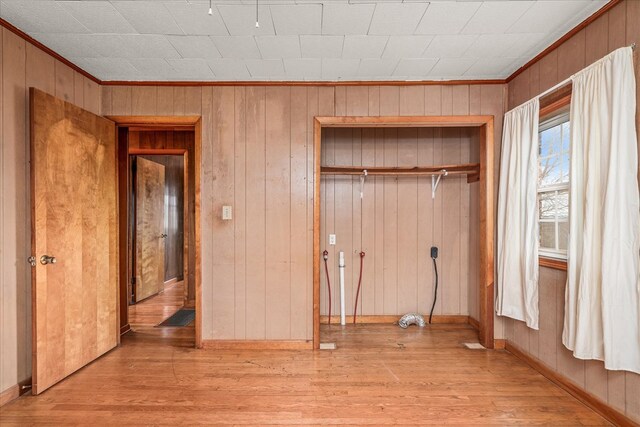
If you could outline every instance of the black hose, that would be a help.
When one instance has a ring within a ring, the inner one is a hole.
[[[433,313],[436,303],[437,298],[438,280],[438,273],[436,259],[435,257],[432,257],[435,273],[435,284],[434,299],[432,307],[430,312],[429,319],[429,324],[433,323],[432,322],[432,317]]]

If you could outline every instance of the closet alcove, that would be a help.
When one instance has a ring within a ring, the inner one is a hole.
[[[315,117],[314,136],[314,313],[314,346],[319,349],[321,338],[321,324],[340,325],[340,300],[338,258],[341,250],[345,255],[345,307],[347,327],[353,327],[354,305],[358,294],[357,323],[392,323],[408,312],[417,312],[428,318],[434,296],[434,276],[430,248],[435,245],[439,249],[438,264],[439,281],[438,298],[434,311],[434,323],[470,323],[477,328],[480,344],[493,349],[494,247],[493,116],[340,117]],[[327,277],[323,257],[325,249],[328,253],[327,267],[332,287],[332,318],[328,317]],[[360,251],[364,252],[361,287],[359,294]],[[329,235],[336,235],[336,244],[330,244]]]

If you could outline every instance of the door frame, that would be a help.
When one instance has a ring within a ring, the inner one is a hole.
[[[313,208],[313,349],[320,349],[320,242],[321,166],[322,128],[336,128],[441,127],[480,127],[479,149],[480,155],[480,171],[479,175],[480,191],[479,213],[480,217],[480,266],[479,289],[479,341],[486,348],[494,348],[494,232],[495,228],[494,175],[494,115],[477,115],[471,116],[314,116],[314,185]]]
[[[195,256],[195,308],[196,312],[195,325],[195,348],[202,348],[202,297],[201,262],[202,258],[201,249],[201,229],[200,225],[201,189],[200,181],[201,171],[202,133],[201,116],[109,116],[105,116],[116,123],[118,140],[117,142],[119,179],[118,194],[120,225],[124,220],[125,228],[120,228],[119,244],[120,252],[120,292],[118,297],[121,305],[123,300],[126,304],[127,294],[122,295],[123,284],[126,291],[129,278],[129,265],[127,249],[128,241],[128,235],[126,226],[128,218],[128,209],[126,198],[128,194],[129,164],[129,156],[139,154],[184,155],[186,161],[194,161],[195,176],[193,186],[195,194],[195,248],[189,249],[185,256]],[[195,131],[194,152],[194,159],[188,159],[186,150],[178,149],[141,149],[129,150],[127,141],[123,151],[119,139],[121,128],[134,128],[138,130],[155,130],[159,131],[178,130],[191,130]],[[127,332],[126,324],[121,333]],[[122,316],[123,307],[121,306],[120,311]],[[123,196],[125,201],[122,207]],[[185,208],[188,204],[185,199]]]

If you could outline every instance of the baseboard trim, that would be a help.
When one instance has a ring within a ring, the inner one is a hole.
[[[131,330],[130,324],[128,323],[120,327],[120,334],[121,336],[125,334]]]
[[[506,340],[504,339],[494,339],[494,349],[497,350],[502,350],[506,348]]]
[[[22,395],[30,391],[30,387],[24,387],[31,385],[32,381],[31,377],[30,377],[12,386],[6,390],[0,393],[0,407],[5,405],[16,399]]]
[[[477,330],[479,330],[479,321],[470,316],[468,316],[468,321],[469,325],[470,325]]]
[[[164,282],[164,286],[167,286],[176,283],[180,281],[177,277],[170,279]]]
[[[0,394],[0,407],[1,407],[19,397],[20,388],[20,384],[16,384],[1,393]]]
[[[365,315],[361,316],[356,316],[356,324],[392,324],[397,323],[401,316],[389,315]],[[340,324],[340,315],[331,315],[331,324],[338,325]],[[353,315],[346,315],[346,321],[347,325],[353,324]],[[320,324],[328,324],[328,316],[320,316]]]
[[[402,316],[400,315],[364,315],[356,317],[356,324],[397,324]],[[434,315],[432,319],[432,323],[437,324],[469,324],[469,316],[463,315]],[[331,315],[331,323],[336,325],[340,323],[340,316]],[[345,317],[347,325],[353,324],[353,315],[349,315]],[[328,316],[320,316],[320,324],[328,324]],[[428,320],[428,315],[425,315],[425,320]]]
[[[506,340],[506,350],[516,357],[530,366],[558,386],[566,391],[581,402],[610,422],[617,426],[632,427],[638,427],[640,425],[625,415],[601,400],[597,397],[583,389],[566,377],[554,371],[532,357],[510,342]]]
[[[313,342],[304,340],[202,340],[202,349],[225,350],[308,350],[313,349]]]

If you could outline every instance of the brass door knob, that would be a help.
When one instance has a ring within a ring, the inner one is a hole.
[[[51,264],[55,264],[57,261],[55,257],[54,256],[43,255],[40,259],[40,263],[43,265]]]

